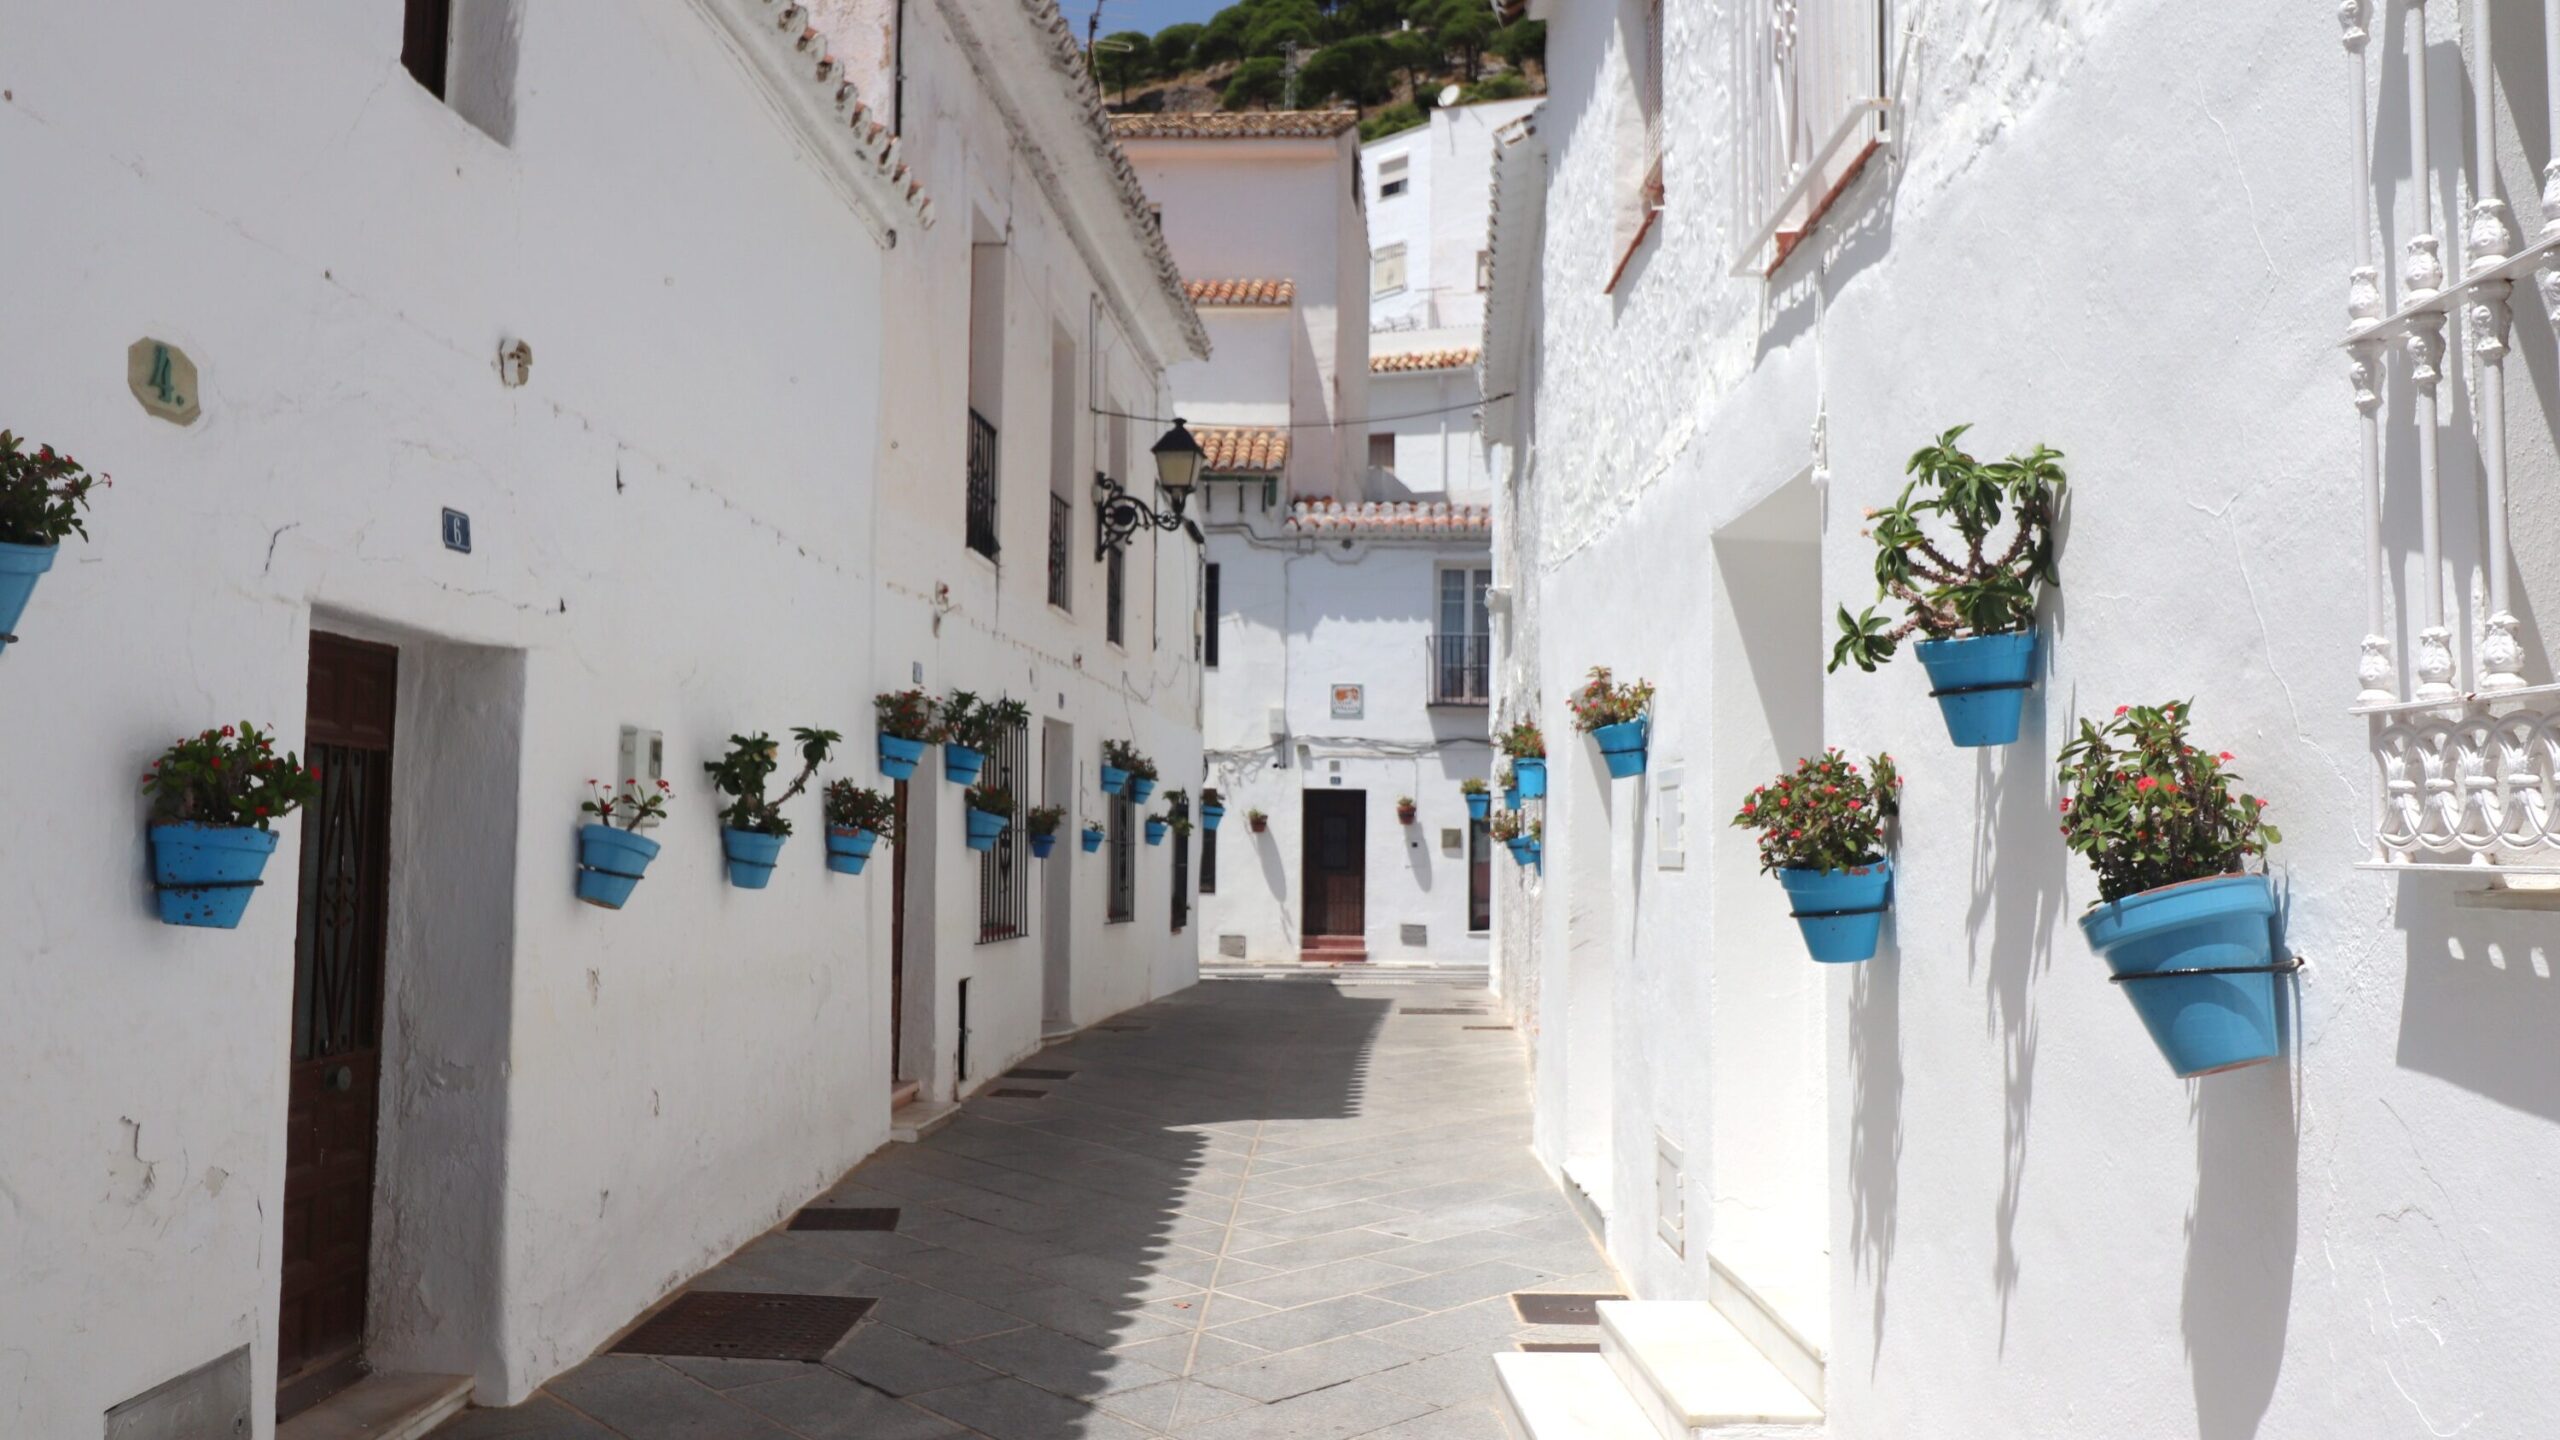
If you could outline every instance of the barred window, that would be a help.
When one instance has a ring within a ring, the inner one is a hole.
[[[1107,848],[1109,855],[1109,897],[1106,919],[1112,923],[1124,923],[1132,920],[1134,911],[1135,835],[1135,807],[1124,792],[1111,798]]]
[[[1106,562],[1106,639],[1114,645],[1123,645],[1125,632],[1125,548],[1115,547],[1109,551]]]
[[[1200,834],[1200,853],[1198,887],[1199,893],[1206,895],[1216,893],[1218,831],[1204,828]]]
[[[980,853],[980,943],[1012,939],[1024,934],[1025,894],[1023,821],[1020,812],[1027,799],[1031,774],[1027,759],[1027,728],[1016,725],[997,738],[989,755],[980,784],[1005,790],[1015,797],[1015,810],[992,850]]]
[[[1189,878],[1190,836],[1178,827],[1169,838],[1173,846],[1170,927],[1177,934],[1186,927],[1189,916]]]

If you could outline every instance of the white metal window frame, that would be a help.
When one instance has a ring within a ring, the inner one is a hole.
[[[1371,254],[1372,296],[1385,296],[1403,291],[1407,285],[1407,246],[1399,242],[1378,248]]]
[[[1734,31],[1734,233],[1746,237],[1736,251],[1731,274],[1745,276],[1764,273],[1772,262],[1772,242],[1811,226],[1818,208],[1870,143],[1890,143],[1886,0],[1746,0]]]
[[[1378,165],[1379,187],[1378,194],[1380,199],[1396,198],[1408,193],[1410,186],[1410,152],[1404,152],[1381,157]]]
[[[2361,477],[2366,514],[2367,620],[2353,711],[2369,716],[2374,776],[2372,869],[2560,874],[2560,693],[2545,655],[2532,682],[2510,597],[2505,361],[2515,283],[2538,282],[2547,309],[2560,311],[2560,153],[2545,158],[2539,235],[2520,238],[2496,192],[2499,121],[2492,62],[2491,3],[2466,0],[2465,37],[2471,94],[2469,135],[2432,135],[2426,0],[2344,0],[2336,10],[2351,69],[2357,227],[2344,349],[2362,432]],[[2450,469],[2461,484],[2477,483],[2485,533],[2476,562],[2482,574],[2464,676],[2449,620],[2442,493]],[[2417,486],[2423,572],[2408,625],[2416,629],[2404,693],[2386,601],[2390,575],[2383,523],[2385,484]],[[2396,278],[2376,261],[2373,116],[2404,105],[2414,174],[2403,197],[2408,239]],[[2477,479],[2441,463],[2443,445],[2463,443],[2462,430],[2443,431],[2440,394],[2449,367],[2469,390]],[[2366,52],[2374,21],[2390,22],[2395,12],[2416,37],[2400,47],[2404,74],[2371,74]],[[2560,114],[2560,2],[2546,5],[2546,72],[2555,112]],[[2413,431],[2416,465],[2386,471],[2386,434]],[[2396,362],[2409,382],[2404,410],[2387,413],[2385,371]],[[2444,366],[2448,329],[2458,315],[2472,365]],[[2440,213],[2439,192],[2471,196],[2466,215]],[[2439,222],[2458,228],[2459,252],[2448,267]]]

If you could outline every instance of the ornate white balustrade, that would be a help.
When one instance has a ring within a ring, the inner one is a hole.
[[[2337,10],[2352,70],[2357,219],[2345,349],[2362,429],[2369,614],[2355,710],[2371,717],[2371,748],[2378,774],[2373,865],[2393,868],[2560,873],[2560,684],[2530,682],[2511,602],[2505,366],[2516,282],[2535,281],[2549,313],[2560,314],[2560,154],[2544,170],[2541,234],[2524,241],[2496,192],[2498,113],[2493,90],[2491,0],[2432,0],[2438,11],[2462,3],[2472,92],[2470,135],[2439,152],[2430,133],[2427,23],[2430,0],[2342,0]],[[2458,360],[2469,350],[2468,389],[2484,528],[2478,562],[2485,581],[2470,645],[2471,674],[2465,684],[2447,611],[2440,397],[2450,328]],[[2405,694],[2386,605],[2389,558],[2384,535],[2384,425],[2414,430],[2416,473],[2389,480],[2416,485],[2423,570],[2411,597],[2415,642]],[[2383,89],[2402,84],[2414,172],[2404,196],[2410,233],[2397,277],[2385,277],[2375,260],[2373,116]],[[2435,196],[2444,179],[2457,180],[2472,200],[2460,223],[2460,252],[2448,271]],[[2402,27],[2402,76],[2370,76],[2367,49],[2374,31],[2395,19]],[[2545,56],[2556,136],[2560,136],[2560,0],[2544,0]],[[2397,358],[2410,385],[2408,413],[2385,415],[2385,368]],[[2530,667],[2551,674],[2546,656]]]

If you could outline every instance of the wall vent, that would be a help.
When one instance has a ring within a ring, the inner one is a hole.
[[[1425,947],[1429,944],[1427,924],[1405,923],[1400,926],[1401,943],[1407,947]]]
[[[1218,938],[1218,952],[1222,958],[1244,959],[1247,955],[1246,937],[1238,932],[1231,934],[1221,934]]]

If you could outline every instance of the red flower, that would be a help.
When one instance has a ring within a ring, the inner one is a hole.
[[[1863,802],[1859,800],[1853,799],[1846,802],[1846,808],[1852,811],[1856,811],[1862,808]]]
[[[254,808],[254,814],[259,817],[266,817],[268,814],[268,808],[264,806],[259,806]]]
[[[1794,829],[1789,832],[1790,838],[1801,838],[1803,832],[1799,829]]]
[[[2130,707],[2121,705],[2114,712],[2117,717],[2124,717],[2128,712]]]
[[[220,735],[227,738],[234,736],[235,732],[233,726],[226,725],[220,728]]]
[[[2220,753],[2218,758],[2224,762],[2229,762],[2235,759],[2234,753],[2225,751]]]
[[[2147,792],[2157,787],[2157,782],[2152,776],[2146,775],[2139,778],[2136,782],[2136,790]]]
[[[2060,801],[2059,806],[2060,813],[2068,814],[2072,807],[2072,800],[2067,797]]]

